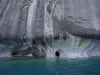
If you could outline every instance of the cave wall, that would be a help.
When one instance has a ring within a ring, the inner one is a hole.
[[[52,40],[52,38],[57,37],[59,37],[61,33],[62,35],[62,30],[64,30],[69,33],[74,35],[91,38],[97,38],[97,40],[100,36],[100,16],[100,8],[99,10],[100,4],[100,0],[0,0],[0,37],[3,38],[18,38],[26,36],[26,37],[31,38],[42,38],[46,37],[51,39],[48,40]],[[49,9],[48,7],[49,4]]]

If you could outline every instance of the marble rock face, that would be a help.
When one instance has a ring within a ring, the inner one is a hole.
[[[11,38],[15,39],[17,37],[22,37],[26,36],[28,40],[31,40],[31,38],[37,38],[41,39],[42,38],[46,38],[49,40],[50,40],[56,37],[59,37],[62,32],[62,30],[74,35],[90,38],[95,38],[99,39],[100,37],[100,0],[0,0],[0,37],[3,38]]]

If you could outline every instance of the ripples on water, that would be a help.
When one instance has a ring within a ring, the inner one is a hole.
[[[36,59],[29,57],[22,57],[18,58],[17,57],[13,58],[6,58],[0,59],[0,75],[99,75],[100,73],[100,57],[87,58],[75,59],[69,59],[51,58],[47,59],[49,58],[41,59]]]

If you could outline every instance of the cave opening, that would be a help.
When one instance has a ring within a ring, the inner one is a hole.
[[[58,57],[60,57],[60,53],[57,51],[56,50],[55,55]]]
[[[18,55],[18,52],[14,51],[10,54],[13,56]]]

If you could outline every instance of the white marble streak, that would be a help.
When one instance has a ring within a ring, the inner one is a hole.
[[[50,5],[49,1],[50,0],[45,0],[44,3],[45,1],[44,5],[45,3],[45,9],[44,7],[45,11],[44,22],[44,36],[47,37],[52,36],[53,38],[53,25],[52,12],[52,5]],[[49,14],[48,10],[47,12],[47,7],[49,4],[51,8],[51,14]]]
[[[26,36],[28,40],[27,42],[30,44],[32,42],[32,38],[35,36],[32,34],[32,31],[33,27],[32,29],[33,25],[35,25],[36,12],[37,4],[37,0],[33,0],[32,4],[31,2],[30,5],[28,14],[27,23],[27,31]]]

